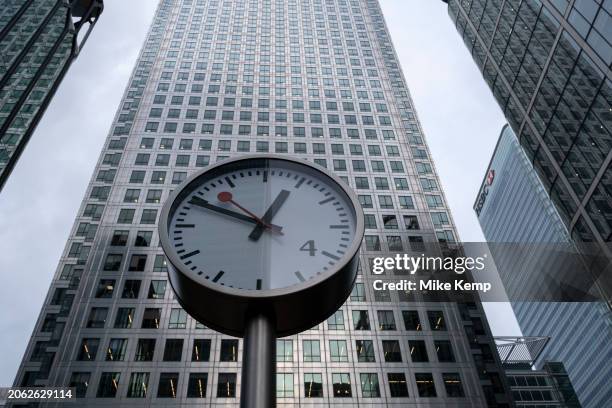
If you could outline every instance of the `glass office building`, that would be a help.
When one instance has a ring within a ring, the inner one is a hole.
[[[517,408],[549,407],[566,408],[581,408],[571,382],[562,362],[546,361],[541,369],[537,369],[535,363],[539,358],[540,354],[546,348],[549,338],[545,337],[496,337],[497,350],[499,354],[512,391],[513,397]]]
[[[612,0],[444,0],[448,5],[448,11],[521,144],[572,237],[582,252],[591,253],[595,246],[602,257],[591,266],[593,274],[612,274],[612,204],[612,70]],[[612,289],[601,281],[599,291],[608,302],[612,302]]]
[[[368,258],[383,251],[420,251],[424,242],[453,242],[458,238],[377,0],[161,0],[82,204],[14,384],[19,385],[73,385],[88,407],[124,405],[159,406],[237,406],[239,400],[242,340],[222,335],[198,324],[180,308],[167,281],[167,265],[159,245],[156,225],[164,199],[190,174],[227,157],[256,152],[270,152],[304,158],[334,171],[355,190],[365,211],[366,234],[361,253],[362,268],[350,299],[327,321],[299,335],[278,340],[276,394],[279,406],[398,406],[509,407],[510,397],[480,303],[417,303],[405,292],[372,291]]]
[[[487,242],[496,243],[521,243],[534,245],[534,251],[526,252],[520,262],[511,258],[512,253],[501,251],[492,251],[495,262],[510,299],[521,299],[521,292],[530,286],[541,284],[540,276],[529,276],[531,271],[538,271],[537,265],[553,265],[554,259],[546,258],[557,254],[539,249],[539,244],[555,243],[573,246],[571,238],[562,220],[529,160],[511,129],[507,125],[502,132],[476,202],[475,209]],[[541,369],[545,361],[554,361],[563,363],[583,407],[596,408],[605,406],[612,398],[612,390],[608,384],[612,375],[612,320],[604,303],[587,302],[581,303],[557,302],[513,301],[512,306],[524,336],[547,336],[551,339],[534,363]],[[481,198],[486,189],[485,200]]]
[[[0,4],[0,191],[6,182],[16,163],[69,67],[87,38],[103,9],[103,0],[36,0],[3,0]]]

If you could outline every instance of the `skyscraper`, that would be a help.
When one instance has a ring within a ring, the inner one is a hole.
[[[510,127],[504,126],[475,204],[475,209],[486,240],[492,243],[492,254],[522,331],[525,336],[550,336],[549,343],[535,363],[540,369],[546,361],[555,361],[563,363],[583,407],[599,408],[612,398],[612,391],[608,385],[612,372],[612,345],[609,341],[612,331],[610,315],[604,302],[562,302],[522,301],[524,290],[543,286],[540,265],[554,265],[559,254],[545,250],[547,244],[574,247],[571,238],[560,216],[531,164]],[[512,251],[504,251],[504,246],[497,243],[523,243],[531,251],[525,251],[519,263],[511,255]]]
[[[161,0],[71,233],[15,383],[19,385],[72,385],[89,406],[108,406],[126,402],[145,405],[238,404],[241,342],[201,326],[178,306],[167,283],[167,265],[159,245],[156,225],[161,204],[188,174],[230,156],[256,152],[273,152],[307,159],[333,170],[356,191],[366,214],[366,233],[361,256],[361,271],[351,297],[329,320],[299,335],[277,340],[277,397],[279,405],[405,406],[418,403],[422,406],[508,407],[510,398],[480,303],[416,303],[404,292],[373,291],[368,258],[382,251],[420,251],[423,242],[455,242],[456,233],[377,0]]]
[[[69,67],[88,37],[103,9],[103,0],[44,0],[40,1],[4,0],[0,8],[0,191],[5,183]]]
[[[582,252],[602,255],[590,268],[594,275],[607,277],[608,285],[601,281],[598,288],[604,298],[612,305],[612,295],[609,283],[612,272],[612,204],[612,72],[610,68],[612,61],[612,2],[595,0],[444,0],[448,5],[448,11],[505,115],[558,211],[572,238]]]

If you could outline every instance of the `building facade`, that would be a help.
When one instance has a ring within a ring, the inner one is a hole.
[[[103,10],[103,0],[45,0],[39,1],[17,0],[4,0],[0,8],[0,190],[2,189],[59,85]]]
[[[562,362],[546,361],[541,369],[536,369],[534,363],[539,359],[539,355],[545,348],[549,338],[545,337],[503,337],[495,338],[506,376],[510,385],[515,403],[517,408],[582,408],[575,393],[571,382]]]
[[[299,335],[277,340],[277,398],[279,406],[509,407],[510,398],[481,303],[415,303],[407,294],[372,290],[368,258],[383,251],[419,251],[424,242],[455,243],[457,235],[377,0],[161,0],[71,233],[14,384],[19,385],[71,385],[88,406],[238,406],[242,341],[215,332],[197,323],[179,307],[167,282],[167,265],[159,245],[156,223],[164,200],[189,174],[227,157],[256,152],[271,152],[304,158],[334,171],[355,190],[366,213],[366,234],[360,255],[362,267],[351,298],[327,321]]]
[[[513,259],[504,251],[492,252],[494,260],[510,299],[520,327],[525,336],[548,336],[551,340],[535,362],[539,369],[549,360],[563,363],[583,407],[599,408],[612,399],[612,391],[609,386],[609,379],[612,374],[612,344],[608,341],[612,335],[612,320],[604,302],[553,302],[519,301],[522,291],[531,286],[540,285],[539,276],[530,276],[530,272],[538,270],[537,265],[552,265],[555,259],[546,258],[556,254],[538,249],[540,244],[552,243],[573,246],[570,234],[531,164],[510,127],[506,126],[502,132],[476,201],[475,210],[487,242],[494,243],[521,243],[534,246],[535,250],[523,257],[520,263]]]
[[[601,277],[597,287],[601,296],[612,306],[612,288],[610,284],[612,273],[612,129],[612,31],[612,3],[607,0],[445,0],[448,4],[449,14],[508,120],[571,236],[583,253],[600,256],[591,265],[592,273]],[[587,261],[593,261],[596,257],[586,256]]]

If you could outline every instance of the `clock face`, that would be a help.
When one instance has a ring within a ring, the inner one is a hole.
[[[356,238],[356,211],[352,201],[341,185],[324,173],[306,163],[273,158],[252,158],[223,164],[199,175],[178,192],[167,219],[169,250],[173,252],[176,266],[191,279],[198,282],[244,290],[261,291],[291,287],[313,279],[322,274],[328,274],[339,268],[351,249]]]

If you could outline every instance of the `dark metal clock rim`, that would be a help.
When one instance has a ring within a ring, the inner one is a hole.
[[[167,199],[162,209],[159,224],[161,246],[173,267],[177,269],[186,277],[190,275],[192,271],[183,266],[179,258],[174,252],[169,239],[168,226],[168,221],[172,205],[183,190],[203,174],[215,169],[237,161],[260,160],[274,160],[291,162],[313,168],[337,183],[345,194],[355,211],[355,233],[353,241],[344,255],[333,268],[307,281],[283,288],[255,290],[231,288],[203,281],[190,280],[207,288],[226,295],[255,300],[279,297],[293,294],[318,285],[337,273],[349,264],[353,257],[357,256],[365,230],[363,211],[358,199],[342,179],[317,164],[308,162],[304,160],[286,156],[273,154],[250,154],[230,158],[216,163],[192,175],[179,185]]]

